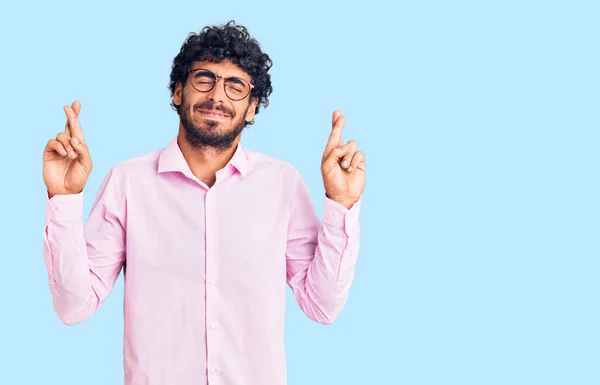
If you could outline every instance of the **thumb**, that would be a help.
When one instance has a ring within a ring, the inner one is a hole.
[[[70,141],[71,144],[78,155],[79,159],[82,164],[86,169],[91,170],[92,164],[91,157],[87,145],[76,137],[72,137]]]
[[[323,162],[323,168],[328,171],[332,170],[334,167],[339,166],[339,160],[343,157],[349,152],[350,148],[351,147],[347,144],[340,147],[334,147],[329,153],[326,157]]]

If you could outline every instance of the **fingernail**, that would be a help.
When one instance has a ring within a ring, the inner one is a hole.
[[[73,144],[78,145],[79,143],[79,142],[77,138],[72,138],[72,140]]]
[[[61,155],[65,156],[66,154],[67,156],[67,152],[63,149],[61,150],[60,151]]]
[[[74,158],[76,157],[76,153],[73,151],[71,151],[70,154],[71,157]]]
[[[348,165],[348,161],[343,161],[342,164],[343,167],[347,167]]]
[[[353,169],[353,167],[349,167],[348,170],[350,173]]]

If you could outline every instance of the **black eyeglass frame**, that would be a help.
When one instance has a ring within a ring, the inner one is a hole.
[[[222,76],[217,75],[213,72],[207,69],[203,68],[197,68],[188,70],[191,86],[199,92],[210,92],[216,86],[220,79],[224,79],[223,85],[225,93],[227,97],[234,101],[241,101],[247,97],[251,94],[252,90],[255,86],[247,81],[241,78],[237,77],[230,77],[226,78]],[[201,90],[196,87],[193,74],[199,71],[203,71],[211,74],[215,79],[213,85],[210,89],[206,90]],[[228,92],[227,89],[228,82],[232,79],[242,82],[248,86],[248,91],[243,97],[235,98],[231,97]]]

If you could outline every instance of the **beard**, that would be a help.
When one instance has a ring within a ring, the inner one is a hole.
[[[242,114],[242,118],[237,121],[235,111],[229,109],[221,105],[217,105],[211,100],[199,103],[194,106],[192,111],[189,104],[182,95],[180,120],[185,132],[186,139],[191,146],[198,149],[205,149],[210,148],[218,152],[222,152],[230,148],[235,140],[243,130],[247,123],[242,119],[246,114],[247,110]],[[232,129],[222,132],[219,131],[219,125],[224,126],[227,121],[213,120],[206,118],[199,124],[193,123],[192,112],[201,109],[210,111],[212,110],[229,115],[232,123]]]

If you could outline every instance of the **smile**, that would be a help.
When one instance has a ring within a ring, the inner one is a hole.
[[[220,113],[213,111],[203,110],[199,110],[198,112],[203,115],[207,117],[221,119],[229,118],[230,116],[226,114]]]

